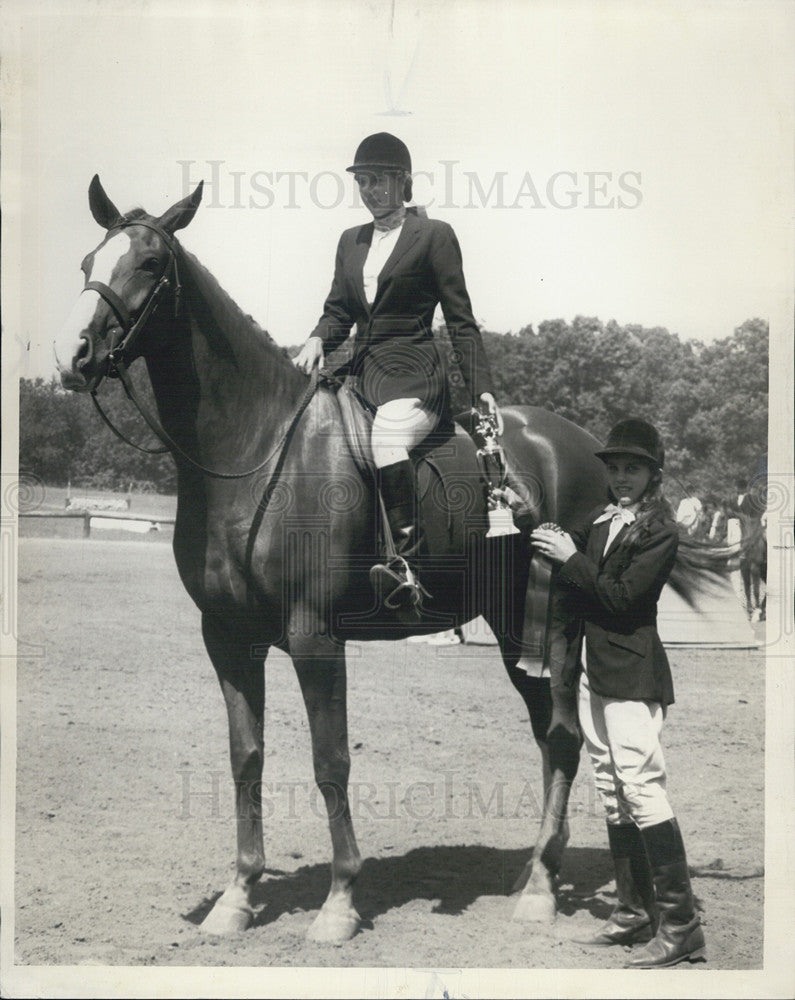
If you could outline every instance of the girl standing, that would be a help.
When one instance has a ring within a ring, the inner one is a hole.
[[[642,420],[627,419],[612,428],[605,448],[596,454],[605,462],[612,503],[593,511],[584,530],[570,534],[541,527],[531,535],[534,548],[560,566],[556,577],[565,603],[577,615],[569,632],[564,679],[573,684],[579,671],[578,711],[580,724],[593,768],[597,791],[606,811],[608,837],[615,868],[618,904],[605,925],[587,943],[595,945],[631,944],[655,936],[626,963],[629,968],[664,967],[705,957],[704,935],[694,904],[683,840],[666,792],[666,773],[660,737],[667,706],[674,701],[671,671],[656,626],[657,601],[676,559],[678,531],[662,491],[663,446],[656,428]],[[580,660],[584,640],[584,670]]]

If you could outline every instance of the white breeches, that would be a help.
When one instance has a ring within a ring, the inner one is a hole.
[[[663,707],[656,702],[614,699],[600,696],[591,691],[585,671],[580,676],[578,707],[580,724],[593,768],[597,793],[605,808],[608,824],[625,824],[633,822],[641,829],[672,818],[674,814],[667,797],[665,763],[660,739],[664,718]]]
[[[377,408],[372,427],[371,440],[375,466],[381,468],[408,459],[409,451],[421,443],[434,428],[438,421],[436,415],[423,408],[419,398],[393,399]]]

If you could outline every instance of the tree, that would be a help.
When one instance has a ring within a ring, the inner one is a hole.
[[[79,486],[109,489],[126,489],[131,482],[139,488],[173,492],[176,488],[176,471],[171,457],[144,455],[120,441],[102,421],[86,397],[63,391],[55,378],[48,383],[39,378],[34,381],[22,379],[20,383],[20,469],[37,476],[50,485],[64,485],[69,481]],[[102,406],[115,426],[132,440],[152,447],[152,437],[143,421],[127,399],[119,382],[106,379],[101,394]],[[153,406],[153,399],[147,378],[138,376],[136,387],[149,406]]]
[[[499,403],[537,405],[561,414],[603,440],[614,423],[631,415],[649,420],[658,427],[666,444],[666,471],[699,495],[728,495],[738,478],[751,479],[758,473],[766,455],[768,404],[768,324],[761,319],[748,319],[728,337],[708,345],[683,340],[664,328],[601,322],[598,318],[578,316],[569,324],[558,318],[508,334],[482,331],[484,346],[489,357]],[[171,457],[147,456],[121,443],[100,420],[86,398],[62,391],[56,381],[22,380],[20,388],[20,466],[56,486],[70,479],[77,485],[124,489],[130,481],[170,492],[176,489],[176,470]],[[101,391],[102,404],[114,424],[133,441],[150,443],[152,436],[116,380],[106,380]],[[468,409],[470,402],[454,362],[449,364],[454,410]],[[142,372],[135,375],[137,389],[150,407],[154,406],[149,380]],[[448,359],[454,353],[444,326],[435,332]],[[337,362],[350,353],[350,342],[334,357]]]

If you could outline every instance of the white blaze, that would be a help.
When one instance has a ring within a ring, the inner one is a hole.
[[[95,313],[97,307],[102,300],[100,295],[92,288],[83,291],[76,301],[67,319],[54,343],[56,362],[60,369],[71,370],[73,360],[81,346],[81,335],[88,327]],[[119,260],[129,251],[131,244],[130,237],[123,231],[118,233],[96,251],[88,279],[109,284]]]

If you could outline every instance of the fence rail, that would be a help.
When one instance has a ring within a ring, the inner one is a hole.
[[[28,511],[21,511],[18,516],[30,518],[77,519],[83,519],[83,537],[90,537],[92,519],[97,518],[116,521],[133,521],[146,524],[147,523],[154,527],[162,525],[173,525],[176,517],[170,516],[152,516],[98,509],[100,510]]]

